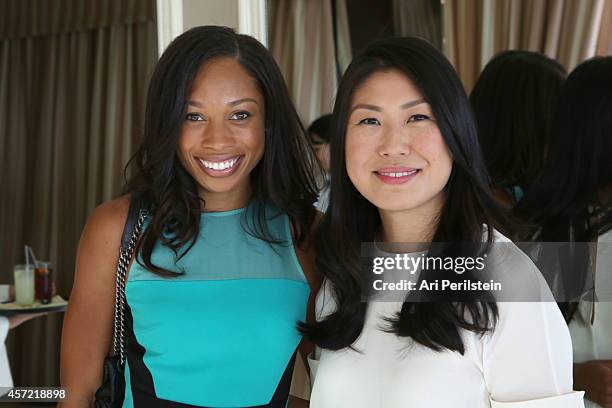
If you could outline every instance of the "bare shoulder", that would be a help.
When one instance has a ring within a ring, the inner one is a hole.
[[[103,203],[96,207],[90,215],[85,228],[84,233],[93,234],[102,239],[106,238],[110,239],[115,238],[119,238],[123,230],[129,209],[130,199],[130,195],[124,195],[114,200]]]
[[[77,269],[75,279],[75,286],[86,280],[91,279],[99,283],[101,279],[105,281],[112,282],[123,230],[129,209],[130,195],[125,195],[114,200],[103,203],[96,207],[90,215],[81,235],[77,257]]]
[[[93,302],[102,300],[102,304],[112,304],[112,298],[114,291],[115,274],[122,234],[129,208],[130,196],[126,195],[114,200],[102,204],[95,208],[89,217],[82,233],[77,253],[75,278],[71,295],[71,301],[72,305],[85,305],[94,308]]]

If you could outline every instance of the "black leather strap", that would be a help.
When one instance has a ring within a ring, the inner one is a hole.
[[[132,192],[131,194],[130,205],[127,217],[122,236],[121,247],[127,248],[135,226],[138,220],[139,213],[141,209],[146,209],[145,196],[144,192]]]

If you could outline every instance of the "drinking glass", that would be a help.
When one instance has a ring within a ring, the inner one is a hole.
[[[33,304],[35,299],[34,284],[34,265],[29,265],[29,268],[25,265],[15,265],[14,268],[15,292],[15,303],[19,305],[25,306]]]

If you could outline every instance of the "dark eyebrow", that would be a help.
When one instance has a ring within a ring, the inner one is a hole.
[[[367,104],[358,104],[353,107],[349,113],[349,114],[353,112],[354,110],[359,109],[363,109],[372,110],[377,112],[381,112],[382,110],[379,106]],[[407,109],[422,103],[426,103],[427,102],[423,99],[420,99],[405,103],[401,105],[400,106],[401,109]]]
[[[243,103],[248,102],[252,102],[256,104],[258,104],[256,100],[251,98],[244,98],[242,99],[241,99],[229,102],[227,105],[232,106],[236,106]]]
[[[354,106],[349,113],[349,114],[358,109],[363,109],[372,110],[377,112],[381,112],[382,110],[381,108],[375,105],[363,104],[358,104]]]
[[[426,103],[427,102],[423,99],[418,99],[401,105],[400,108],[403,109],[407,109],[422,103]]]
[[[256,104],[258,104],[256,100],[251,98],[243,98],[238,100],[232,101],[227,103],[228,106],[236,106],[243,103],[248,102],[252,102]],[[188,103],[188,105],[194,106],[198,108],[202,108],[204,106],[199,102],[190,100],[186,103]]]

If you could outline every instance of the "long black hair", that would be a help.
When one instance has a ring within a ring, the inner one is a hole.
[[[539,53],[513,50],[500,53],[490,60],[479,77],[470,95],[470,99],[477,122],[479,138],[487,167],[495,187],[503,189],[517,186],[526,189],[542,169],[549,140],[550,126],[553,106],[566,75],[564,67],[558,62]]]
[[[154,245],[158,241],[172,249],[177,255],[180,248],[187,245],[189,250],[196,241],[200,227],[200,217],[203,200],[199,197],[196,182],[181,165],[177,155],[177,146],[193,81],[200,67],[206,62],[219,57],[233,57],[256,81],[265,101],[265,145],[263,157],[250,174],[252,195],[248,213],[255,213],[246,224],[249,233],[276,244],[279,239],[271,236],[266,226],[266,209],[270,206],[290,217],[298,244],[302,243],[314,219],[313,203],[316,199],[316,158],[307,141],[306,134],[290,98],[281,73],[271,54],[254,38],[236,33],[228,27],[203,26],[191,29],[179,36],[167,47],[156,66],[149,85],[145,116],[144,138],[131,163],[135,164],[136,174],[128,183],[127,192],[144,191],[152,211],[149,226],[144,233],[139,245],[144,265],[150,271],[168,277],[177,275],[153,264],[150,260]]]
[[[518,214],[543,227],[542,236],[549,241],[569,241],[569,225],[574,224],[572,241],[589,241],[611,228],[610,207],[612,200],[602,201],[600,194],[603,189],[612,187],[612,166],[609,161],[612,156],[612,75],[612,57],[596,57],[581,64],[572,71],[563,86],[555,109],[552,127],[552,136],[547,159],[541,174],[535,181],[516,210]],[[552,233],[553,224],[559,232]]]
[[[334,108],[334,123],[331,144],[331,184],[330,207],[324,218],[316,241],[317,267],[331,284],[337,309],[324,319],[312,325],[301,325],[302,331],[321,347],[334,350],[350,346],[359,337],[364,325],[367,303],[362,301],[364,282],[360,258],[361,242],[373,242],[376,234],[380,232],[381,222],[377,208],[359,193],[348,177],[345,156],[345,140],[349,113],[355,89],[375,72],[395,69],[403,73],[415,83],[432,109],[437,124],[453,158],[453,166],[449,180],[445,188],[445,201],[438,218],[433,241],[441,243],[436,256],[457,255],[457,243],[481,243],[484,236],[487,246],[494,240],[494,229],[505,216],[491,196],[490,184],[478,142],[475,125],[465,91],[454,69],[441,53],[428,43],[416,38],[390,38],[373,43],[351,62],[341,82]],[[485,291],[463,296],[463,302],[404,302],[401,311],[391,319],[390,331],[436,350],[447,349],[464,352],[464,346],[459,332],[461,328],[484,334],[494,327],[497,319],[497,306],[491,294]]]
[[[554,112],[549,153],[542,172],[515,209],[518,216],[530,221],[536,228],[536,239],[547,242],[588,242],[610,230],[612,225],[612,166],[609,161],[612,156],[612,71],[612,57],[596,57],[581,64],[571,72],[562,88]],[[590,254],[585,245],[584,250],[575,254],[563,278],[572,282],[570,286],[576,286],[577,281],[585,290],[588,284],[588,266]],[[567,320],[571,320],[575,310],[576,303],[565,303],[561,305]]]

